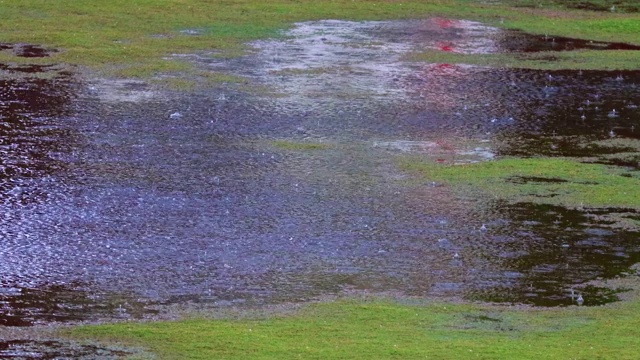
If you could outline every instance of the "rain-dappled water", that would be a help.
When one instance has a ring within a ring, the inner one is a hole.
[[[107,349],[92,345],[66,344],[61,342],[49,340],[43,341],[21,340],[13,340],[9,341],[0,341],[0,358],[6,359],[41,360],[66,359],[106,359],[121,358],[133,354],[130,352],[118,349]]]
[[[548,43],[550,39],[506,32],[467,21],[435,19],[405,22],[363,22],[326,21],[298,24],[282,38],[254,43],[255,53],[226,61],[206,54],[180,55],[207,69],[245,75],[256,89],[240,90],[232,85],[186,95],[155,90],[141,82],[100,80],[84,84],[65,71],[53,68],[3,66],[2,71],[13,74],[49,74],[41,77],[20,76],[0,82],[1,179],[0,317],[5,325],[22,326],[53,321],[139,317],[153,313],[159,304],[194,301],[224,306],[306,300],[351,289],[421,296],[439,296],[556,306],[572,304],[571,290],[584,295],[586,306],[615,300],[612,291],[587,285],[591,279],[615,277],[640,260],[637,230],[615,228],[596,219],[599,213],[617,212],[638,219],[635,209],[591,209],[584,211],[524,203],[512,204],[455,195],[443,184],[415,180],[398,168],[396,159],[408,155],[435,156],[440,161],[484,161],[505,155],[591,156],[604,163],[638,167],[638,158],[628,146],[596,146],[600,140],[637,140],[640,98],[640,71],[533,71],[405,61],[409,52],[430,49],[471,53],[531,51]],[[302,142],[324,145],[319,150],[287,149],[274,140],[295,144]],[[610,154],[629,153],[624,164]],[[571,46],[609,46],[574,41]]]

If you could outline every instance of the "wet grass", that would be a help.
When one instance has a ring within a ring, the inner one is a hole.
[[[576,9],[606,12],[631,13],[640,11],[640,4],[634,0],[618,0],[614,1],[604,0],[517,0],[513,2],[518,6],[525,7],[541,7],[539,6],[552,7],[554,6],[563,8],[564,7]]]
[[[587,11],[537,8],[538,9],[518,9],[511,13],[506,14],[503,26],[514,29],[522,29],[528,32],[553,36],[562,36],[566,37],[614,42],[624,42],[638,44],[640,40],[637,35],[640,31],[640,24],[638,20],[638,14],[595,13]]]
[[[480,20],[510,28],[517,28],[536,33],[586,38],[605,41],[610,40],[640,43],[640,14],[596,13],[592,11],[560,10],[555,5],[548,8],[524,8],[505,5],[490,5],[476,0],[406,1],[358,1],[344,0],[304,1],[284,0],[271,1],[239,0],[232,1],[178,0],[159,1],[141,0],[133,2],[121,0],[107,1],[83,1],[63,0],[53,3],[33,0],[0,3],[0,41],[12,43],[32,43],[62,50],[51,58],[35,60],[39,62],[51,61],[89,66],[111,75],[147,78],[168,73],[189,73],[191,64],[168,58],[171,54],[206,51],[215,56],[236,56],[244,51],[246,41],[278,35],[278,31],[297,21],[328,19],[372,20],[442,16]],[[3,61],[20,62],[26,60],[12,56],[5,51],[0,57]],[[601,55],[583,53],[576,56],[588,60]],[[613,55],[625,58],[629,55]]]
[[[494,54],[463,54],[440,51],[428,51],[409,55],[409,59],[413,61],[421,61],[433,63],[463,64],[494,67],[545,70],[559,70],[563,69],[578,70],[636,70],[638,66],[638,52],[621,50],[611,51],[589,50],[578,50],[574,51],[552,52],[523,53],[519,54],[508,53]]]
[[[640,174],[636,171],[627,170],[623,168],[596,164],[588,164],[573,160],[558,158],[508,158],[495,161],[461,165],[445,165],[424,161],[420,159],[403,160],[402,165],[405,169],[418,172],[422,176],[430,181],[445,182],[465,192],[479,191],[479,196],[488,196],[513,202],[529,202],[559,205],[572,208],[593,207],[613,207],[640,208],[640,195],[636,190],[640,185]],[[526,179],[541,179],[549,181],[526,181]]]
[[[293,359],[415,359],[419,358],[452,359],[482,358],[487,359],[569,359],[604,358],[635,359],[638,355],[637,340],[640,335],[640,302],[615,303],[604,307],[572,307],[560,309],[539,309],[481,305],[428,303],[419,300],[414,304],[382,299],[354,299],[310,305],[293,314],[280,315],[274,314],[260,318],[216,319],[195,318],[171,322],[125,323],[80,327],[65,331],[66,336],[89,338],[147,348],[162,359]]]

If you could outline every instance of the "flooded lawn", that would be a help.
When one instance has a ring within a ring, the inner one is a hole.
[[[211,54],[175,54],[211,71],[223,71],[247,77],[251,89],[226,86],[186,95],[153,89],[143,82],[98,80],[84,83],[60,69],[2,65],[1,72],[11,75],[0,79],[1,180],[0,317],[4,325],[25,326],[50,322],[110,318],[137,318],[157,313],[158,305],[191,301],[223,306],[297,302],[350,290],[553,306],[575,304],[579,293],[589,306],[616,300],[615,290],[589,285],[591,280],[619,276],[640,260],[637,208],[573,208],[541,203],[512,202],[457,192],[445,183],[429,181],[402,170],[397,163],[408,158],[447,164],[482,162],[509,156],[562,156],[637,170],[639,166],[640,71],[535,71],[406,61],[410,52],[430,49],[471,54],[585,48],[615,49],[628,46],[537,37],[495,29],[473,22],[433,19],[401,22],[367,22],[323,21],[298,24],[281,38],[253,43],[255,52],[239,59],[220,59]],[[620,226],[598,219],[613,212],[626,217],[631,225]],[[553,182],[546,178],[524,177],[512,179],[516,184]]]

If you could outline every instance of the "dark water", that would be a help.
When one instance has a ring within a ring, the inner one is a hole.
[[[544,35],[545,36],[532,36],[531,34],[515,31],[510,31],[501,40],[500,45],[506,52],[529,52],[552,51],[592,50],[640,50],[640,46],[625,43],[605,42]]]
[[[52,53],[57,51],[52,49],[47,49],[38,45],[28,44],[18,44],[0,43],[0,51],[7,50],[12,50],[14,55],[20,57],[49,57]]]
[[[155,313],[157,304],[193,301],[225,306],[305,300],[350,289],[397,292],[420,296],[451,296],[552,306],[572,304],[571,289],[585,296],[587,306],[616,300],[613,292],[586,285],[591,279],[615,277],[640,260],[636,231],[618,229],[597,220],[598,211],[638,218],[634,209],[592,209],[588,212],[541,205],[501,203],[453,196],[444,185],[413,183],[397,168],[395,160],[407,143],[415,150],[461,138],[477,142],[490,157],[509,155],[593,156],[601,162],[634,167],[634,145],[603,146],[601,140],[637,141],[640,72],[502,70],[459,65],[404,63],[400,56],[426,39],[441,39],[468,52],[506,50],[495,30],[474,23],[439,20],[424,23],[417,34],[398,23],[321,22],[299,27],[287,41],[257,44],[261,54],[227,62],[198,58],[200,66],[216,70],[222,68],[250,77],[255,84],[278,91],[277,96],[227,87],[190,94],[154,93],[143,85],[126,86],[114,97],[115,83],[81,84],[70,73],[51,67],[2,67],[17,77],[0,81],[0,127],[1,141],[0,212],[0,320],[9,326],[103,318],[137,318]],[[329,143],[322,151],[285,151],[270,144],[275,139]],[[336,73],[307,71],[338,63]],[[606,156],[627,153],[627,164]],[[354,42],[363,42],[370,46],[349,52]]]
[[[123,358],[128,355],[133,355],[129,352],[120,350],[103,349],[92,345],[72,345],[54,341],[13,340],[13,341],[0,342],[0,359],[26,359],[30,360],[43,359],[47,360],[60,359],[104,359]]]

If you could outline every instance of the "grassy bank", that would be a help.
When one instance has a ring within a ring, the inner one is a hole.
[[[465,54],[431,50],[429,51],[411,54],[408,58],[413,61],[420,61],[434,63],[464,64],[493,67],[545,70],[559,70],[563,69],[582,70],[638,70],[638,51],[614,51],[582,50],[558,52],[546,52],[514,54]]]
[[[594,308],[530,309],[496,306],[426,303],[402,304],[389,300],[365,300],[359,299],[317,304],[306,307],[293,315],[272,315],[261,318],[248,318],[232,320],[214,320],[198,318],[173,322],[125,323],[75,328],[67,332],[66,336],[84,337],[139,346],[149,349],[163,359],[422,359],[426,358],[441,359],[595,359],[602,358],[635,359],[640,352],[637,343],[640,332],[640,302],[631,302]]]
[[[474,189],[485,193],[492,197],[515,202],[523,202],[546,203],[574,208],[587,207],[623,207],[640,208],[640,194],[633,190],[640,186],[640,178],[637,173],[621,168],[595,164],[587,164],[574,160],[558,158],[508,158],[500,160],[455,166],[438,164],[416,160],[403,160],[402,165],[405,169],[418,172],[429,181],[445,182],[455,187],[466,189]]]
[[[559,11],[555,5],[539,8],[490,5],[470,0],[408,1],[341,0],[303,1],[283,0],[268,1],[244,0],[225,1],[185,0],[88,1],[64,0],[49,2],[34,0],[0,2],[0,42],[39,44],[60,50],[53,58],[35,61],[60,62],[90,66],[112,75],[146,77],[166,73],[178,73],[190,70],[190,64],[176,60],[166,60],[167,55],[200,51],[211,51],[213,56],[233,56],[242,53],[245,43],[250,40],[278,35],[278,30],[286,28],[296,21],[327,19],[373,20],[441,16],[478,20],[501,26],[546,34],[640,43],[640,15],[636,13],[600,13],[589,11]],[[15,58],[5,51],[0,53],[0,62],[35,60]],[[590,61],[591,53],[581,53],[582,61]]]

